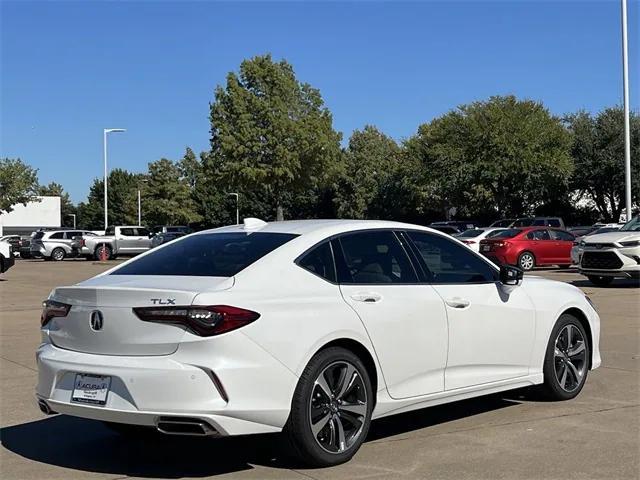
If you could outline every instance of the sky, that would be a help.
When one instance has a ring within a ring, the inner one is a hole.
[[[104,128],[127,128],[127,132],[109,136],[109,168],[122,167],[134,172],[145,172],[148,163],[163,157],[178,160],[187,146],[198,152],[209,149],[209,107],[216,86],[224,83],[228,71],[236,71],[243,59],[266,53],[291,62],[299,79],[319,88],[345,145],[351,132],[372,123],[399,142],[415,133],[418,126],[464,103],[505,94],[542,101],[556,115],[583,109],[593,112],[622,103],[620,1],[612,1],[388,2],[229,2],[197,1],[44,2],[0,0],[0,157],[18,157],[39,170],[40,183],[60,182],[76,202],[85,200],[94,178],[103,176],[102,133]],[[631,104],[635,111],[640,105],[640,73],[639,0],[629,0],[629,25]]]

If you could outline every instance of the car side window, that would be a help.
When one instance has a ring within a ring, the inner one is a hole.
[[[121,228],[120,230],[120,234],[124,236],[135,236],[135,232],[133,228]]]
[[[532,240],[550,240],[551,238],[548,231],[545,229],[539,229],[541,230],[536,230],[530,231],[527,235],[527,239]]]
[[[64,232],[57,232],[52,234],[51,234],[49,238],[52,239],[63,239],[64,237]]]
[[[301,267],[331,282],[336,282],[336,273],[334,260],[332,250],[329,242],[325,242],[315,247],[298,260],[297,264]]]
[[[106,237],[107,236],[111,236],[115,235],[115,227],[108,227],[105,232]]]
[[[560,227],[560,221],[557,219],[549,219],[548,224],[549,226],[556,227]]]
[[[551,230],[550,232],[552,239],[560,241],[573,241],[576,239],[575,238],[571,233],[560,230]]]
[[[339,237],[339,243],[343,254],[341,259],[344,263],[340,271],[339,282],[347,284],[378,284],[411,283],[417,282],[417,276],[407,254],[392,231],[369,231],[347,234]]]
[[[496,281],[498,277],[496,270],[466,247],[442,236],[428,233],[410,231],[406,235],[411,239],[424,263],[430,283],[440,284],[471,283],[483,283]]]
[[[73,237],[81,235],[81,232],[75,231],[67,231],[65,234],[65,238],[68,239],[72,239]]]
[[[136,231],[138,236],[143,236],[148,237],[150,232],[149,231],[148,229],[144,228],[137,228],[135,229]]]

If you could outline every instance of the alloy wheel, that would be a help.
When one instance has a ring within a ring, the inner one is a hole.
[[[585,340],[579,328],[573,324],[567,324],[561,329],[556,338],[554,348],[554,365],[556,378],[561,388],[567,392],[572,392],[579,388],[582,383],[587,365],[586,350]]]
[[[57,248],[52,252],[52,256],[55,261],[60,261],[64,259],[65,254],[63,250],[58,248]]]
[[[319,375],[314,384],[309,405],[309,420],[312,434],[319,446],[329,453],[341,453],[351,448],[357,441],[363,430],[368,409],[366,389],[361,375],[357,368],[348,361],[337,361],[327,366]]]
[[[532,255],[528,253],[524,253],[520,258],[520,266],[522,269],[527,271],[533,269],[534,265],[534,259]]]

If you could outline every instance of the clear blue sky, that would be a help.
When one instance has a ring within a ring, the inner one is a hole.
[[[147,163],[163,157],[179,159],[188,145],[197,152],[209,148],[209,105],[216,85],[245,58],[269,52],[292,63],[299,78],[319,88],[334,117],[334,126],[347,138],[353,130],[372,123],[399,141],[413,134],[418,125],[462,103],[500,93],[541,100],[557,115],[583,108],[594,112],[621,102],[620,1],[593,2],[419,2],[287,3],[143,2],[39,2],[1,0],[1,156],[18,157],[39,169],[40,183],[61,182],[76,202],[85,199],[92,179],[102,175],[102,128],[125,127],[129,132],[110,137],[110,166],[145,172]],[[629,1],[632,107],[638,110],[640,55],[638,0]]]

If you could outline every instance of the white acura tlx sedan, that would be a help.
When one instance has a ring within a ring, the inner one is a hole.
[[[371,419],[496,392],[539,384],[551,400],[573,399],[582,389],[589,370],[599,366],[600,318],[587,297],[573,285],[527,276],[515,267],[503,266],[501,270],[457,240],[427,227],[384,221],[321,220],[268,223],[248,218],[243,224],[191,234],[161,246],[77,285],[55,288],[45,302],[42,314],[42,343],[36,352],[39,371],[37,398],[42,411],[101,420],[120,432],[134,433],[152,427],[165,434],[219,436],[285,431],[299,457],[311,465],[333,465],[349,460],[365,440]]]

